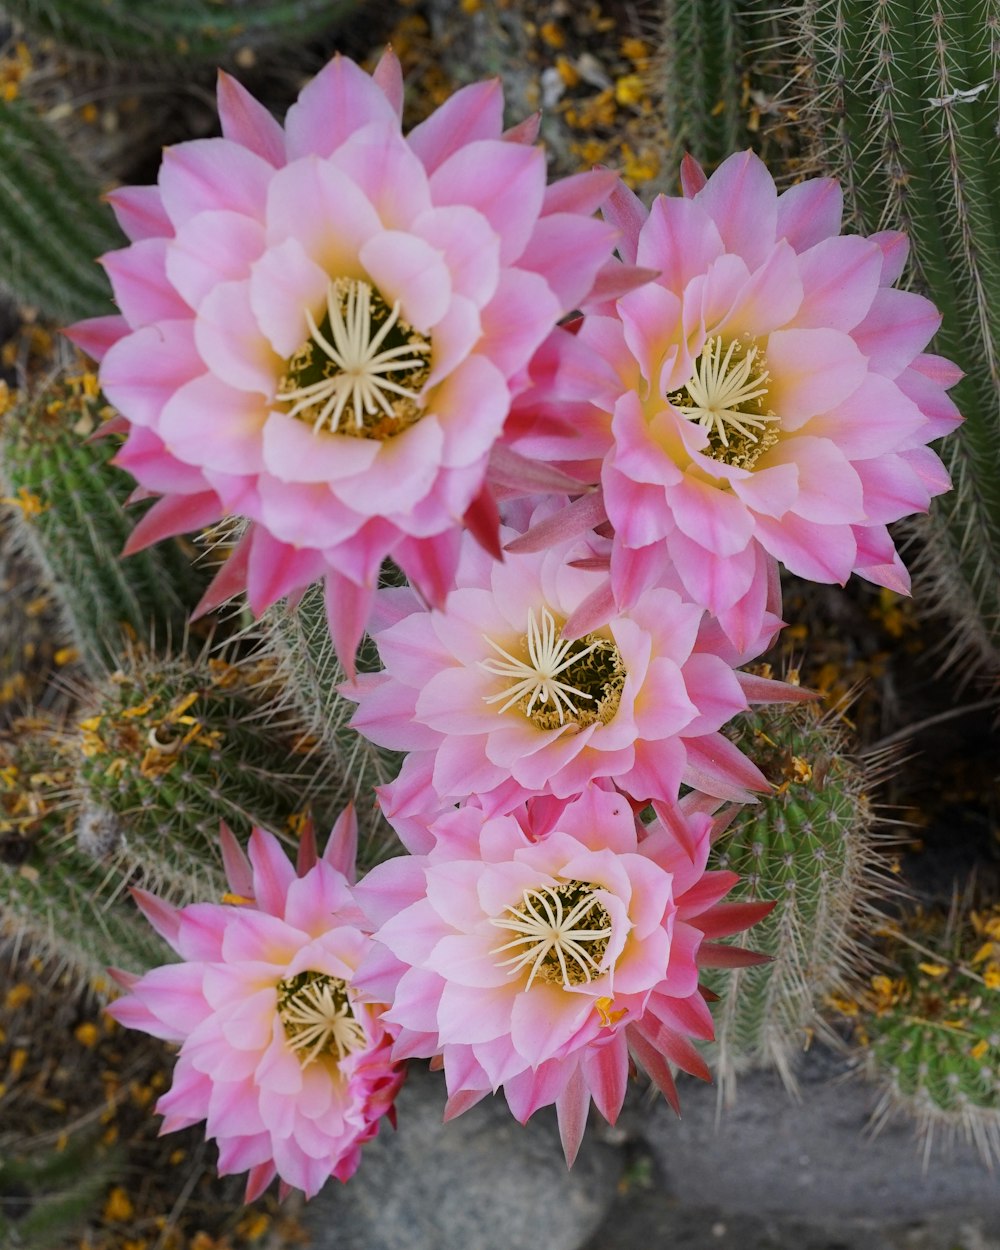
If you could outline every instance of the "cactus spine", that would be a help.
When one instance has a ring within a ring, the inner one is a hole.
[[[97,674],[116,667],[127,636],[146,642],[152,632],[161,644],[185,638],[187,617],[201,593],[204,578],[194,570],[179,544],[171,541],[122,560],[120,554],[137,518],[123,506],[134,486],[128,476],[109,463],[117,447],[111,438],[88,444],[83,437],[99,425],[104,413],[92,374],[55,382],[7,414],[0,436],[0,468],[5,498],[23,548],[49,580],[61,611],[65,632],[89,668]]]
[[[1000,421],[1000,227],[996,209],[1000,177],[1000,157],[995,128],[1000,95],[1000,13],[994,0],[877,0],[807,0],[789,10],[797,32],[798,58],[808,70],[800,79],[799,113],[813,140],[815,163],[842,180],[849,215],[859,230],[904,229],[911,238],[911,279],[935,301],[944,317],[936,346],[967,372],[952,394],[966,417],[965,425],[946,440],[940,451],[956,489],[936,500],[929,520],[923,524],[925,599],[941,601],[955,622],[955,657],[967,658],[971,647],[993,670],[1000,668],[1000,462],[996,452]]]
[[[375,802],[374,788],[391,780],[398,770],[402,755],[374,745],[348,725],[356,705],[338,694],[338,687],[346,680],[329,636],[322,587],[317,584],[307,589],[297,606],[291,609],[281,602],[260,621],[264,651],[276,660],[284,686],[310,733],[317,739],[321,767],[342,782],[335,800],[335,809],[350,801],[356,805],[359,821],[359,861],[366,868],[399,849],[395,836]],[[366,643],[357,659],[360,667],[377,666],[377,657],[370,643]]]
[[[870,991],[860,996],[856,1034],[866,1053],[868,1072],[885,1087],[873,1119],[878,1125],[899,1109],[915,1118],[927,1161],[937,1135],[950,1139],[960,1135],[975,1145],[987,1166],[1000,1157],[1000,905],[988,910],[962,913],[956,907],[944,923],[941,917],[919,915],[906,918],[906,933],[890,929],[890,952],[896,964],[895,974],[872,977]]]
[[[72,48],[109,57],[213,62],[230,56],[239,49],[298,44],[333,27],[357,7],[357,0],[243,0],[237,5],[210,0],[186,0],[166,6],[158,0],[11,0],[6,10],[27,27]]]
[[[3,283],[15,297],[38,308],[50,317],[67,321],[113,311],[110,287],[102,271],[93,262],[96,257],[125,243],[109,209],[99,201],[101,189],[89,172],[74,159],[57,133],[21,101],[0,102],[0,273]]]
[[[776,902],[775,909],[752,929],[753,948],[772,957],[768,964],[711,975],[707,982],[724,1000],[716,1010],[716,1064],[722,1099],[734,1099],[738,1072],[753,1067],[774,1066],[790,1089],[795,1090],[794,1057],[806,1047],[812,1030],[821,1025],[816,1003],[856,975],[861,958],[852,931],[875,889],[873,816],[868,794],[872,777],[845,754],[845,733],[835,722],[808,706],[760,710],[740,718],[736,741],[755,759],[776,790],[742,811],[714,849],[717,866],[737,872],[741,879],[731,897]]]

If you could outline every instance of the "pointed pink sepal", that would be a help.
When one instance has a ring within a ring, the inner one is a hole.
[[[331,832],[322,856],[323,860],[342,875],[353,885],[356,879],[356,864],[358,837],[358,825],[356,812],[353,803],[348,803],[337,819]]]
[[[242,898],[252,899],[254,895],[253,871],[249,859],[233,832],[225,822],[220,821],[220,844],[226,878],[233,893]]]

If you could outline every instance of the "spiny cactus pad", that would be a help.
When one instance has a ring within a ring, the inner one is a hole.
[[[878,884],[874,860],[873,816],[866,770],[846,754],[846,733],[835,721],[810,706],[767,709],[744,715],[737,723],[736,739],[775,786],[774,793],[741,810],[714,850],[716,866],[737,872],[742,877],[732,896],[752,900],[775,900],[775,909],[752,929],[753,948],[772,957],[772,963],[711,974],[707,982],[724,1000],[716,1009],[716,1063],[721,1094],[728,1101],[735,1096],[737,1072],[755,1066],[775,1066],[788,1086],[794,1088],[794,1061],[819,1023],[815,1004],[856,971],[858,953],[850,931]]]

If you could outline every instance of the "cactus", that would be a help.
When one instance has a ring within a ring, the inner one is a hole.
[[[261,660],[230,663],[222,659],[164,660],[137,654],[99,688],[69,748],[75,754],[78,833],[84,845],[105,864],[180,903],[220,896],[226,888],[217,846],[221,819],[245,836],[255,823],[279,833],[294,830],[305,815],[302,802],[316,771],[302,727],[285,711],[271,665]],[[324,823],[332,817],[326,797],[339,781],[331,776],[318,798]]]
[[[57,1250],[61,1245],[78,1244],[75,1235],[99,1214],[100,1202],[109,1184],[122,1165],[120,1152],[101,1152],[94,1130],[78,1134],[60,1149],[41,1150],[36,1148],[28,1153],[6,1151],[0,1165],[0,1196],[7,1215],[0,1209],[0,1242],[10,1250]]]
[[[927,1162],[937,1135],[950,1140],[959,1135],[974,1143],[987,1166],[1000,1157],[1000,904],[982,912],[955,906],[948,917],[920,914],[907,917],[905,926],[886,926],[896,975],[876,975],[856,1005],[855,1034],[864,1049],[868,1074],[883,1085],[883,1093],[872,1119],[877,1127],[898,1110],[915,1118]]]
[[[165,5],[159,0],[12,0],[6,6],[7,12],[27,27],[73,49],[115,58],[209,62],[223,60],[242,49],[297,45],[337,25],[356,8],[359,0],[242,0],[237,5],[220,0],[191,0]]]
[[[835,721],[809,705],[756,711],[740,718],[735,739],[755,760],[776,789],[758,803],[742,810],[714,848],[716,865],[741,875],[732,897],[777,901],[772,913],[753,927],[753,948],[772,957],[768,964],[711,974],[707,984],[724,998],[716,1012],[716,1062],[721,1099],[733,1101],[738,1072],[751,1067],[774,1066],[790,1090],[795,1091],[794,1060],[821,1022],[815,1004],[857,975],[862,955],[852,932],[879,884],[869,792],[873,778],[869,770],[845,754],[845,733]]]
[[[327,627],[322,587],[317,584],[307,589],[295,609],[279,603],[260,622],[264,650],[276,659],[283,683],[310,733],[317,739],[324,766],[344,780],[336,803],[338,807],[351,800],[356,806],[359,819],[359,860],[365,869],[399,849],[398,841],[376,804],[373,787],[389,782],[397,773],[402,754],[378,747],[348,726],[356,705],[336,693],[345,676],[336,656]],[[373,645],[366,641],[357,659],[360,668],[379,666]]]
[[[90,173],[67,150],[59,135],[22,101],[0,101],[0,274],[0,281],[18,299],[61,321],[113,312],[110,287],[102,271],[94,263],[94,258],[125,243],[109,209],[99,201],[101,189]]]
[[[55,968],[67,970],[84,990],[107,991],[106,969],[109,964],[140,972],[171,956],[129,899],[121,896],[122,882],[104,866],[76,848],[73,830],[73,811],[69,801],[71,770],[59,747],[54,725],[45,721],[20,720],[0,741],[0,933],[5,929],[19,942],[26,941],[34,953],[51,959]]]
[[[663,135],[669,189],[673,191],[682,156],[688,152],[710,171],[730,154],[757,142],[759,135],[754,97],[762,84],[772,85],[765,48],[777,29],[774,14],[747,0],[663,0],[659,64]]]
[[[18,538],[34,564],[46,574],[58,604],[65,634],[93,673],[115,668],[127,637],[146,641],[152,633],[159,643],[180,642],[186,635],[186,619],[204,588],[204,576],[194,571],[181,546],[174,540],[122,560],[120,553],[138,515],[124,506],[133,485],[129,477],[109,463],[116,448],[114,440],[83,441],[109,411],[101,405],[93,375],[54,381],[28,401],[7,412],[0,435],[0,476]]]
[[[952,395],[966,417],[965,425],[943,443],[940,453],[953,478],[955,490],[936,499],[930,518],[918,527],[925,548],[918,566],[925,602],[940,602],[955,622],[953,660],[976,654],[994,671],[1000,669],[1000,463],[996,453],[1000,421],[1000,228],[995,209],[1000,180],[1000,157],[995,128],[1000,95],[1000,23],[994,3],[979,0],[917,0],[906,8],[905,21],[887,0],[808,0],[793,7],[795,58],[800,63],[798,113],[812,140],[814,165],[842,180],[848,216],[859,230],[902,229],[911,237],[910,278],[936,302],[944,317],[935,347],[967,371]]]

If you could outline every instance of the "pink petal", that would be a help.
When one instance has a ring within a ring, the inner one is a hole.
[[[763,335],[793,320],[797,323],[803,296],[803,283],[799,272],[801,262],[786,241],[780,240],[762,266],[758,268],[738,294],[725,319],[726,334],[740,334]]]
[[[572,1167],[584,1135],[590,1103],[590,1092],[578,1066],[569,1078],[566,1087],[556,1100],[556,1106],[560,1137],[568,1167]],[[619,1056],[615,1055],[611,1062],[616,1062]]]
[[[262,220],[269,183],[274,174],[273,166],[247,148],[224,138],[191,140],[165,149],[159,175],[159,184],[164,208],[175,228],[179,228],[196,215],[205,211],[224,209]]]
[[[550,184],[544,195],[542,217],[560,213],[580,214],[588,216],[600,209],[611,194],[620,184],[618,176],[613,170],[597,169],[562,178]]]
[[[896,550],[885,526],[855,526],[854,533],[857,543],[857,557],[854,570],[858,575],[878,585],[884,586],[902,595],[909,595],[911,588],[909,575]]]
[[[790,513],[778,521],[761,515],[757,520],[757,538],[767,550],[793,572],[815,581],[844,584],[850,574],[856,555],[856,545],[849,525],[825,525],[809,521]]]
[[[460,552],[460,535],[456,529],[423,539],[413,538],[404,538],[393,548],[393,559],[405,573],[408,580],[432,607],[443,610],[445,601],[455,582],[455,574]]]
[[[839,331],[828,329],[789,329],[776,331],[769,336],[766,352],[770,378],[768,401],[780,418],[782,431],[797,430],[809,417],[829,411],[849,396],[862,382],[867,372],[867,363],[852,338]]]
[[[132,242],[158,236],[169,237],[173,234],[173,227],[164,209],[159,187],[153,186],[123,186],[108,192],[104,198],[112,207],[119,225]]]
[[[728,740],[717,733],[686,739],[687,763],[683,779],[685,783],[704,793],[738,802],[750,801],[753,791],[768,791],[771,787],[759,769]]]
[[[401,135],[397,124],[391,127],[378,124],[369,126],[352,134],[331,157],[331,163],[346,173],[376,209],[385,227],[407,229],[413,219],[429,209],[431,204],[426,170]]]
[[[159,423],[160,433],[169,451],[185,462],[233,473],[256,473],[262,470],[261,436],[268,411],[259,397],[231,388],[211,374],[205,374],[179,388],[165,405]]]
[[[249,281],[221,283],[207,295],[200,305],[195,323],[195,341],[199,352],[206,364],[222,381],[239,390],[261,393],[270,399],[283,365],[262,333],[252,312]]]
[[[779,441],[765,456],[765,465],[793,463],[798,471],[798,494],[791,509],[800,517],[824,524],[856,523],[867,519],[858,472],[832,440],[806,435],[794,435]]]
[[[352,884],[356,874],[356,858],[358,838],[358,823],[354,805],[349,803],[337,819],[331,832],[321,859]]]
[[[731,486],[734,494],[753,512],[779,518],[794,504],[799,492],[797,466],[793,463],[772,464],[768,462],[766,467],[756,468],[745,477],[733,479]]]
[[[476,350],[488,356],[505,376],[509,377],[525,366],[557,321],[564,309],[545,280],[537,274],[519,269],[509,268],[501,272],[496,294],[481,313],[482,336]]]
[[[285,145],[282,127],[266,108],[232,76],[219,70],[217,84],[217,103],[223,136],[228,140],[250,150],[277,169],[285,163]]]
[[[861,351],[868,356],[871,369],[891,378],[898,376],[927,345],[941,324],[942,316],[930,300],[912,292],[881,288],[876,295],[869,314],[853,332],[853,337]]]
[[[135,526],[126,543],[122,555],[131,555],[150,545],[181,533],[193,532],[219,519],[221,510],[218,499],[213,491],[202,494],[166,497],[158,501]]]
[[[825,327],[845,331],[851,330],[867,316],[879,287],[879,277],[882,265],[882,253],[872,241],[855,236],[826,239],[798,258],[805,298],[794,322],[797,327]]]
[[[671,509],[678,528],[690,538],[720,556],[734,555],[744,550],[753,534],[754,525],[753,518],[743,503],[734,495],[687,474],[670,492]]]
[[[391,47],[387,46],[371,74],[374,83],[382,90],[398,117],[402,115],[404,97],[404,88],[401,63]]]
[[[403,317],[422,333],[426,333],[446,313],[451,295],[450,275],[440,253],[422,240],[410,234],[397,231],[385,231],[364,242],[359,252],[359,259],[389,305],[399,300]]]
[[[777,195],[772,177],[759,157],[750,151],[733,154],[718,167],[694,198],[696,203],[706,210],[715,222],[728,251],[736,253],[744,259],[751,271],[763,263],[774,244],[777,218]]]
[[[507,143],[482,140],[467,145],[454,153],[437,168],[431,177],[432,196],[435,204],[467,204],[483,213],[500,238],[500,261],[505,265],[516,261],[529,241],[542,205],[545,183],[545,163],[543,154],[537,149]]]
[[[274,836],[261,829],[253,829],[248,848],[249,859],[254,871],[254,896],[258,909],[278,918],[284,914],[285,900],[289,887],[296,878],[293,865]]]
[[[259,614],[280,598],[317,580],[325,571],[325,563],[319,551],[306,548],[293,549],[275,539],[262,528],[256,528],[251,545],[247,568],[247,589],[250,605],[255,614]]]
[[[697,160],[689,153],[685,153],[682,159],[679,172],[682,194],[685,198],[692,198],[707,184],[707,177],[704,170]]]
[[[195,347],[190,321],[184,320],[145,327],[121,339],[110,348],[102,363],[100,377],[102,387],[110,403],[127,414],[132,423],[142,426],[154,426],[165,403],[178,387],[204,372],[205,367]]]
[[[85,319],[61,331],[67,338],[95,360],[101,361],[113,345],[130,333],[130,327],[123,317],[115,315]]]
[[[499,239],[482,215],[474,209],[460,204],[444,207],[434,207],[414,218],[410,226],[411,231],[441,253],[449,271],[453,289],[481,308],[495,293],[499,276]]]
[[[619,181],[615,185],[607,199],[602,206],[602,214],[620,233],[618,248],[619,253],[626,264],[636,264],[641,229],[648,217],[648,211],[636,194]]]
[[[635,264],[657,269],[660,274],[660,282],[676,294],[681,294],[692,278],[707,271],[713,261],[724,252],[724,244],[713,219],[700,204],[691,199],[657,196],[639,237]]]
[[[147,238],[119,251],[105,254],[100,260],[111,282],[115,299],[124,317],[131,327],[137,328],[162,320],[181,319],[191,315],[191,310],[168,280],[165,265],[168,241],[161,238]]]
[[[321,325],[327,313],[327,295],[330,282],[328,274],[308,256],[297,239],[289,238],[269,250],[254,263],[249,280],[249,300],[257,324],[278,356],[289,358],[312,336],[305,316],[307,309],[311,312],[317,325]]]
[[[368,619],[373,592],[371,588],[360,586],[332,571],[327,574],[325,582],[326,593],[325,600],[328,627],[339,659],[348,677],[353,677],[355,670],[355,656]]]
[[[670,552],[685,588],[694,601],[717,612],[733,606],[750,589],[756,570],[756,562],[752,545],[748,545],[744,550],[726,557],[720,557],[678,530],[669,535]]]
[[[399,120],[395,109],[379,85],[349,58],[337,54],[305,87],[286,115],[285,123],[287,152],[290,160],[309,154],[326,157],[336,150],[352,133],[371,122],[378,122],[399,128]]]
[[[890,286],[901,277],[908,257],[909,247],[909,238],[901,231],[883,231],[869,236],[871,242],[877,243],[883,253],[883,262],[879,285]]]
[[[518,260],[519,268],[535,272],[543,277],[559,302],[561,313],[578,307],[591,290],[598,271],[610,255],[616,235],[614,228],[603,221],[568,213],[554,213],[539,220],[526,247]]]
[[[246,571],[254,529],[251,527],[246,531],[214,577],[191,615],[192,621],[214,610],[245,589],[246,579]]]
[[[839,183],[832,178],[806,180],[790,187],[779,196],[777,202],[776,237],[786,239],[797,252],[802,253],[821,241],[840,234],[843,205],[843,194]]]
[[[503,124],[503,90],[499,77],[465,86],[453,94],[424,121],[419,124],[408,134],[407,141],[429,174],[434,172],[446,159],[467,145],[477,140],[495,140],[500,138]]]
[[[228,211],[204,212],[180,228],[176,238],[169,244],[166,254],[166,273],[171,283],[192,308],[197,308],[203,298],[219,283],[247,278],[252,264],[264,250],[264,232],[260,223],[246,216]]]
[[[850,460],[867,459],[898,449],[913,435],[923,431],[926,418],[914,402],[906,397],[896,383],[877,373],[869,373],[855,391],[832,410],[815,418],[808,423],[807,432],[833,441]]]
[[[383,228],[375,209],[349,176],[328,162],[307,157],[275,173],[269,188],[266,215],[268,243],[274,245],[290,237],[298,240],[310,258],[330,275],[361,278],[365,276],[357,255],[362,244]]]

